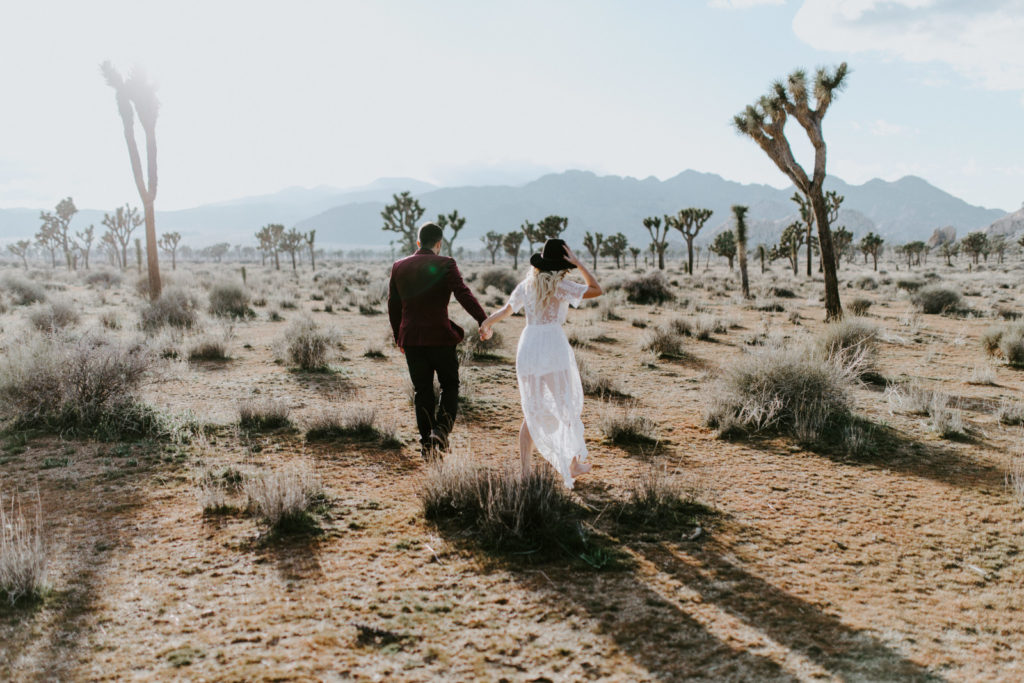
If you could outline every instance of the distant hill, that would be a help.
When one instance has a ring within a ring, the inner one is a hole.
[[[516,229],[526,219],[534,221],[552,213],[569,217],[568,239],[578,245],[585,230],[612,233],[622,231],[637,245],[650,241],[641,223],[644,217],[673,213],[689,205],[710,208],[715,212],[698,240],[703,243],[727,227],[732,204],[750,205],[751,243],[773,242],[786,224],[796,218],[792,187],[782,190],[766,185],[737,183],[717,175],[688,170],[668,179],[600,176],[590,172],[574,171],[546,175],[522,186],[493,185],[440,188],[411,178],[386,178],[358,188],[288,188],[276,193],[244,198],[175,211],[157,211],[158,231],[180,231],[186,244],[201,246],[222,241],[252,245],[254,232],[265,223],[281,223],[304,230],[317,229],[320,245],[344,247],[386,246],[394,234],[382,232],[380,214],[392,194],[408,189],[421,200],[428,218],[456,209],[469,220],[456,245],[479,247],[481,236],[489,230],[504,232]],[[1007,214],[1003,211],[973,206],[912,175],[893,182],[874,179],[862,185],[851,185],[831,176],[825,184],[846,197],[839,221],[859,236],[872,229],[892,243],[926,239],[940,226],[953,226],[959,234],[987,227]],[[38,229],[39,209],[0,209],[0,242],[29,237]],[[101,220],[103,211],[83,210],[74,219],[73,228],[78,229]],[[682,241],[677,233],[672,242]]]
[[[1019,233],[1024,233],[1024,206],[1021,209],[996,220],[985,230],[989,235],[1003,234],[1009,236],[1015,236]]]

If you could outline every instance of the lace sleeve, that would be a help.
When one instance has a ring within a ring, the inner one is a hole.
[[[520,311],[524,306],[526,302],[525,286],[525,282],[520,282],[514,289],[509,298],[508,304],[511,308],[513,313]]]
[[[588,285],[567,280],[563,280],[559,285],[558,290],[558,295],[562,300],[566,301],[571,305],[578,308],[581,304],[585,292],[589,289]]]

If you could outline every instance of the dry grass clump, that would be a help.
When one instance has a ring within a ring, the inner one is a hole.
[[[310,371],[327,370],[339,341],[338,333],[332,328],[324,328],[311,318],[305,317],[290,323],[279,343],[284,359],[303,370]]]
[[[317,526],[311,514],[314,507],[324,499],[324,492],[320,478],[309,464],[303,461],[289,463],[279,470],[257,473],[247,478],[242,485],[249,511],[263,520],[273,532],[307,531]]]
[[[596,370],[583,358],[578,358],[577,362],[583,388],[585,395],[604,397],[629,397],[626,393],[621,390],[614,379]]]
[[[67,301],[52,301],[32,311],[29,315],[29,320],[36,329],[45,332],[56,332],[77,324],[80,318],[78,311]]]
[[[997,410],[997,419],[1002,424],[1010,426],[1019,426],[1024,425],[1024,401],[1016,400],[1004,399]]]
[[[248,291],[242,284],[233,282],[221,282],[214,285],[210,290],[209,295],[210,305],[209,310],[210,314],[219,317],[237,319],[244,319],[255,317],[255,313],[249,305],[250,301],[250,296]]]
[[[1020,505],[1024,508],[1024,451],[1013,456],[1005,478],[1006,484]]]
[[[854,316],[865,316],[873,302],[869,299],[860,297],[859,298],[855,298],[848,303],[847,308]]]
[[[47,588],[46,579],[48,559],[48,553],[42,537],[41,504],[37,499],[35,517],[27,517],[18,501],[12,496],[8,502],[0,491],[0,593],[11,606],[23,599],[34,599],[42,596]]]
[[[569,496],[563,483],[550,467],[534,467],[525,479],[515,467],[498,471],[490,469],[466,455],[456,453],[436,462],[429,468],[420,494],[425,517],[431,521],[454,523],[485,549],[501,553],[532,554],[542,555],[580,548],[584,540],[578,525],[578,509]]]
[[[251,431],[264,431],[278,429],[290,426],[290,408],[287,403],[281,400],[270,398],[249,398],[240,402],[238,407],[239,413],[239,426],[243,429]]]
[[[911,297],[911,301],[922,313],[929,314],[954,313],[964,309],[963,299],[959,291],[939,285],[930,285],[916,290]]]
[[[228,333],[222,334],[204,334],[189,344],[187,355],[190,361],[223,361],[230,360],[228,353],[228,344],[232,335]]]
[[[644,469],[630,482],[628,498],[620,511],[620,516],[643,525],[656,525],[660,526],[696,523],[698,516],[710,513],[710,508],[699,500],[700,487],[669,474],[663,466],[652,465]]]
[[[869,275],[865,275],[858,278],[853,282],[855,286],[863,290],[874,290],[878,288],[878,281],[873,277]]]
[[[626,297],[629,302],[646,305],[651,304],[660,304],[673,300],[675,296],[671,289],[670,285],[662,273],[656,271],[651,273],[626,280],[622,285],[622,289],[626,293]]]
[[[981,342],[983,347],[989,355],[1002,356],[1012,367],[1024,367],[1024,323],[1013,322],[989,328],[981,335]]]
[[[152,367],[153,359],[148,349],[140,344],[122,342],[92,335],[77,337],[34,336],[7,350],[0,365],[0,414],[12,421],[15,428],[39,428],[65,435],[92,435],[102,438],[137,438],[159,434],[163,428],[162,421],[153,409],[138,401],[137,392],[146,372]]]
[[[493,334],[487,341],[480,340],[478,328],[475,324],[467,327],[467,331],[461,345],[461,352],[464,360],[497,360],[503,358],[499,352],[504,348],[504,338],[498,330],[492,328]]]
[[[501,291],[508,296],[513,291],[519,281],[516,275],[512,270],[504,268],[491,268],[480,274],[480,284],[482,289],[485,290],[489,287],[493,287]]]
[[[693,326],[693,336],[699,340],[708,341],[712,339],[714,334],[722,334],[727,333],[728,329],[727,325],[722,319],[709,315],[700,315],[696,320]]]
[[[685,355],[681,335],[673,330],[659,327],[648,332],[642,345],[642,350],[649,352],[660,358],[680,358]]]
[[[823,358],[841,365],[846,364],[855,359],[862,373],[874,372],[877,353],[877,346],[880,333],[876,324],[863,318],[847,317],[826,325],[816,338],[817,350]]]
[[[794,437],[804,443],[816,443],[839,435],[851,419],[851,388],[861,370],[853,358],[846,363],[829,360],[814,350],[796,347],[766,347],[739,359],[725,369],[717,381],[705,418],[706,425],[718,430],[720,436],[763,433],[779,433]]]
[[[968,384],[991,386],[996,386],[996,375],[994,369],[988,364],[982,365],[974,365],[967,380]]]
[[[85,276],[85,282],[88,286],[99,287],[106,289],[121,285],[123,278],[119,273],[107,270],[94,271]]]
[[[153,331],[165,327],[170,327],[182,329],[191,329],[197,325],[198,319],[199,299],[193,292],[176,286],[171,286],[163,290],[159,299],[145,305],[141,312],[141,327],[147,331]]]
[[[30,305],[36,303],[40,303],[46,300],[46,295],[43,287],[37,283],[28,280],[17,275],[9,274],[3,278],[2,285],[3,289],[8,293],[12,301],[16,305]]]
[[[229,495],[232,491],[237,492],[244,481],[244,477],[237,469],[228,468],[218,475],[210,469],[204,469],[195,476],[195,493],[204,515],[218,515],[236,512],[236,507],[229,502]]]
[[[947,395],[936,391],[932,396],[928,411],[931,426],[935,433],[944,438],[957,438],[965,436],[968,430],[964,420],[962,410],[957,406],[952,405],[952,399]]]
[[[377,410],[368,406],[355,406],[331,411],[325,411],[314,417],[307,426],[306,437],[307,441],[323,441],[346,440],[365,442],[373,442],[384,448],[400,448],[403,444],[393,423],[380,421]]]
[[[657,425],[652,419],[643,414],[636,403],[617,405],[609,403],[604,403],[599,411],[598,428],[608,441],[618,445],[649,445],[657,442]]]

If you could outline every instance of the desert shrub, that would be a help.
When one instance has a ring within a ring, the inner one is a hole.
[[[720,436],[740,434],[777,433],[792,436],[805,443],[815,443],[830,436],[835,437],[851,418],[851,386],[860,369],[853,365],[846,365],[828,360],[812,350],[796,347],[766,347],[761,350],[742,357],[725,368],[714,387],[713,394],[705,419],[707,425],[718,430]]]
[[[78,312],[68,301],[53,301],[33,310],[29,315],[29,320],[36,329],[45,332],[56,332],[77,324],[79,320]]]
[[[616,381],[612,378],[595,370],[584,358],[578,358],[577,361],[583,389],[584,393],[591,396],[614,397],[623,397],[628,396],[619,387]]]
[[[952,401],[948,395],[936,392],[932,396],[928,411],[932,429],[940,436],[944,438],[954,438],[964,436],[967,432],[966,424],[963,418],[962,410],[958,407],[951,405]]]
[[[761,312],[785,312],[785,306],[780,302],[776,300],[772,300],[763,300],[755,302],[753,306],[754,310]]]
[[[930,285],[917,290],[911,297],[912,303],[925,314],[936,314],[959,311],[963,309],[963,301],[960,293],[955,290],[938,285]]]
[[[920,415],[928,415],[932,404],[933,397],[935,392],[924,387],[920,382],[913,381],[904,386],[895,386],[886,391],[891,407],[903,410],[911,414]]]
[[[670,329],[659,327],[649,331],[642,345],[642,350],[655,354],[658,358],[680,358],[684,356],[684,353],[681,335]]]
[[[686,336],[693,336],[693,324],[691,320],[687,318],[678,317],[671,320],[668,324],[667,328],[671,331],[679,335]]]
[[[479,329],[476,324],[465,326],[466,331],[465,336],[461,344],[461,352],[464,359],[485,360],[493,360],[501,358],[500,352],[504,345],[504,338],[498,330],[492,328],[493,334],[488,340],[482,341],[479,336]]]
[[[46,579],[48,559],[48,552],[42,537],[41,506],[37,499],[35,515],[31,517],[25,515],[22,507],[13,496],[7,501],[0,491],[0,594],[11,606],[20,600],[42,597],[47,588]]]
[[[1024,507],[1024,452],[1018,452],[1012,459],[1006,475],[1006,485],[1010,490],[1020,506]]]
[[[999,344],[999,350],[1002,356],[1011,367],[1020,368],[1024,368],[1024,331],[1019,330],[1015,330],[1002,335]]]
[[[994,315],[1004,320],[1012,321],[1020,319],[1022,315],[1020,311],[1006,306],[998,306],[994,311]]]
[[[867,312],[872,304],[872,300],[862,297],[860,298],[856,298],[849,302],[848,307],[849,311],[854,315],[859,316],[863,316],[867,314]]]
[[[900,279],[896,281],[896,290],[902,289],[912,293],[917,291],[922,288],[925,284],[923,281],[914,279]]]
[[[145,300],[150,300],[150,291],[148,275],[144,273],[135,280],[135,293],[141,298]],[[167,273],[161,273],[161,291],[162,293],[169,288],[177,288],[178,284],[173,276]]]
[[[43,287],[37,283],[28,280],[14,274],[5,276],[2,283],[3,288],[8,294],[15,305],[28,305],[42,302],[46,300],[46,295]]]
[[[776,286],[772,286],[767,289],[766,296],[774,298],[786,298],[790,299],[797,298],[797,294],[792,289]]]
[[[842,364],[856,358],[862,372],[874,372],[879,332],[877,325],[865,319],[856,317],[846,317],[841,320],[827,324],[816,338],[817,349],[822,357],[830,361]]]
[[[1004,399],[997,410],[997,419],[1002,424],[1010,426],[1017,426],[1024,425],[1024,401]]]
[[[616,311],[616,302],[611,296],[605,296],[598,299],[590,300],[594,301],[597,308],[597,319],[601,321],[608,321],[612,322],[624,320]]]
[[[697,318],[693,328],[693,335],[699,340],[711,340],[713,334],[721,334],[726,333],[728,329],[726,324],[719,318],[708,315],[702,315]]]
[[[629,302],[646,305],[651,304],[659,304],[675,299],[668,282],[662,273],[656,271],[651,273],[626,280],[623,284],[622,288]]]
[[[397,429],[393,423],[381,421],[376,410],[368,406],[356,406],[332,411],[325,411],[314,417],[307,426],[306,437],[307,441],[319,441],[350,440],[364,442],[373,442],[384,448],[400,448],[403,444],[397,433]]]
[[[252,431],[260,431],[277,429],[290,426],[291,422],[289,418],[290,408],[286,402],[271,398],[256,399],[250,398],[240,402],[238,407],[239,413],[239,425],[244,429]]]
[[[112,287],[121,285],[123,278],[119,273],[112,271],[102,270],[100,271],[94,271],[88,274],[85,278],[85,283],[90,286],[101,287],[108,289]]]
[[[578,528],[578,509],[570,498],[562,481],[546,466],[534,467],[526,478],[513,468],[496,471],[463,454],[454,454],[433,464],[428,470],[421,493],[424,515],[429,521],[455,523],[469,534],[483,548],[501,553],[538,554],[542,555],[577,549],[584,543]]]
[[[667,472],[664,467],[650,466],[643,470],[630,482],[627,501],[620,511],[620,515],[628,520],[650,525],[677,525],[681,523],[695,523],[698,516],[710,513],[710,509],[699,500],[699,488],[694,485],[688,485]]]
[[[116,312],[110,311],[104,311],[99,318],[101,324],[104,328],[112,330],[120,329],[121,326],[120,319]]]
[[[638,329],[645,329],[649,326],[646,320],[636,318],[631,321],[631,326]]]
[[[190,329],[196,326],[198,322],[199,299],[192,291],[172,286],[163,290],[160,298],[155,301],[145,304],[141,312],[141,323],[143,330],[152,331],[165,327],[171,327],[183,329]]]
[[[480,276],[481,289],[485,289],[492,286],[507,295],[513,291],[519,281],[516,275],[512,270],[504,268],[492,268],[483,272]]]
[[[617,405],[606,403],[600,409],[598,425],[601,432],[608,441],[621,445],[632,445],[653,444],[657,442],[657,436],[656,423],[651,419],[642,413],[636,404]]]
[[[306,371],[317,371],[327,369],[333,355],[333,351],[338,343],[338,334],[331,328],[323,328],[311,318],[305,317],[291,323],[284,333],[283,339],[279,341],[285,358],[294,365]]]
[[[316,504],[322,501],[324,495],[321,480],[307,462],[293,462],[278,470],[258,473],[247,478],[242,486],[249,511],[259,517],[274,531],[282,532],[311,529],[315,523],[310,513]]]
[[[222,282],[214,285],[209,292],[210,307],[209,312],[214,316],[227,318],[242,319],[250,318],[255,316],[255,312],[249,307],[250,299],[249,293],[242,284],[233,282]]]
[[[0,410],[15,428],[39,428],[65,435],[92,435],[102,438],[138,438],[163,434],[163,422],[153,410],[138,401],[136,394],[145,374],[152,366],[152,356],[146,347],[140,344],[120,342],[90,335],[75,339],[52,336],[32,337],[7,350],[0,362]]]
[[[990,355],[1001,355],[1001,351],[1000,346],[1004,337],[1017,337],[1024,336],[1024,323],[1015,322],[991,327],[981,334],[981,343],[986,352]]]
[[[874,277],[865,275],[858,278],[854,283],[856,287],[866,290],[874,290],[878,288],[878,282]]]
[[[987,363],[982,365],[977,365],[973,367],[967,380],[969,384],[993,386],[996,384],[996,375],[994,369]]]
[[[187,355],[189,360],[196,361],[223,361],[230,360],[228,353],[228,345],[230,334],[211,334],[202,335],[189,343]]]

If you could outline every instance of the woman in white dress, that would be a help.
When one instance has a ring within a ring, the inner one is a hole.
[[[581,418],[583,399],[582,385],[574,353],[562,328],[570,304],[578,308],[582,300],[601,296],[603,290],[593,275],[561,239],[548,239],[544,245],[542,253],[531,256],[532,272],[513,290],[508,303],[480,324],[480,337],[486,341],[493,333],[492,325],[525,307],[527,323],[517,345],[516,370],[524,416],[519,435],[520,453],[524,477],[530,473],[530,459],[534,445],[562,477],[567,487],[572,488],[576,477],[590,471]],[[569,272],[577,267],[587,284],[582,284],[564,279]]]

